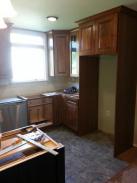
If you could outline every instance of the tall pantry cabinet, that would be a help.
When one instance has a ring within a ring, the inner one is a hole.
[[[136,84],[137,53],[137,12],[126,7],[121,6],[84,19],[77,22],[79,25],[80,54],[80,88],[79,111],[79,130],[80,128],[79,134],[82,134],[96,130],[98,126],[98,75],[99,55],[117,55],[117,67],[116,90],[115,115],[115,134],[114,151],[114,155],[117,156],[121,153],[132,147],[133,142],[134,128],[135,106]]]

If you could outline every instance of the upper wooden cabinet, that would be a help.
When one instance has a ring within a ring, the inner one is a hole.
[[[117,14],[112,14],[112,15],[100,17],[100,18],[96,20],[96,28],[95,51],[96,54],[111,54],[116,53],[117,49]]]
[[[86,19],[79,21],[78,20],[80,31],[80,55],[88,55],[107,54],[112,54],[116,53],[117,49],[117,33],[118,21],[118,17],[117,13],[112,12],[106,13],[105,15],[105,13],[90,17]]]
[[[1,28],[0,33],[0,79],[7,79],[11,78],[11,72],[10,57],[10,44],[9,40],[10,32],[10,28],[9,28],[2,30]]]
[[[48,34],[48,42],[49,64],[49,72],[50,76],[68,76],[69,74],[69,67],[70,69],[69,60],[69,31],[63,31],[60,30],[56,31],[50,31]]]
[[[89,55],[94,54],[95,50],[95,26],[94,22],[90,22],[82,24],[80,26],[80,34],[79,32],[80,36],[80,55]]]

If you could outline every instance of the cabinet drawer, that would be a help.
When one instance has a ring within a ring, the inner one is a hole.
[[[34,99],[28,100],[28,106],[32,106],[41,105],[42,103],[42,98],[37,98],[39,99]]]
[[[53,99],[52,97],[45,97],[43,100],[44,105],[45,104],[52,103]]]

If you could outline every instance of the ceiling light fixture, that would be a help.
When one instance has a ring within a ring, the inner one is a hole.
[[[55,22],[58,18],[59,17],[53,16],[49,16],[47,17],[48,21]]]

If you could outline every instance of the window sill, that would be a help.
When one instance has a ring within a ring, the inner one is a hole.
[[[11,81],[11,84],[24,84],[35,83],[44,82],[48,82],[48,79],[44,80],[40,80],[28,81],[19,81],[21,82],[17,81]]]

